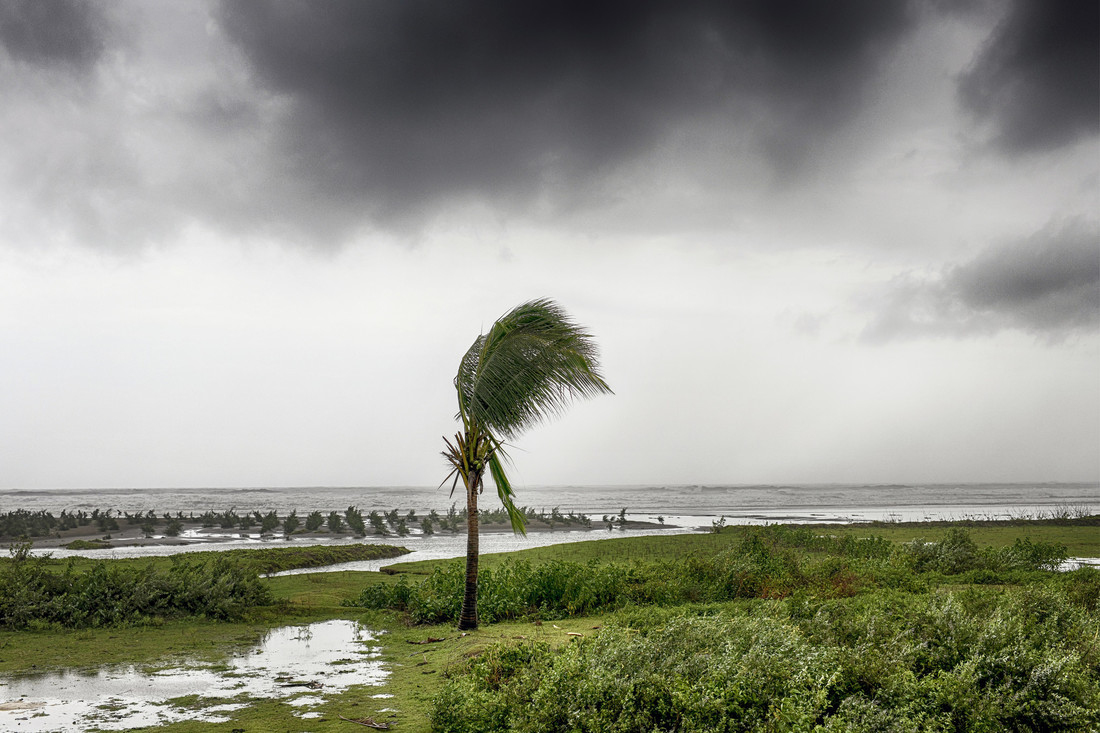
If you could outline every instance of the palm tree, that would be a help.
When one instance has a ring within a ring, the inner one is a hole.
[[[525,534],[525,515],[515,506],[512,487],[504,471],[504,440],[511,440],[539,422],[562,413],[573,399],[612,392],[598,371],[597,351],[591,336],[571,320],[557,304],[544,298],[521,304],[497,320],[487,334],[479,335],[462,359],[455,380],[462,431],[456,433],[453,443],[444,438],[447,448],[443,454],[453,469],[444,481],[453,477],[452,494],[460,478],[466,488],[468,529],[466,578],[459,630],[477,628],[478,528],[478,500],[486,471],[490,472],[514,532]]]

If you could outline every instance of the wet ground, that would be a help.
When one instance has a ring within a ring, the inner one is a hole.
[[[158,668],[125,665],[0,679],[0,731],[48,732],[90,729],[123,730],[187,720],[227,722],[228,713],[247,706],[253,698],[283,698],[296,707],[302,720],[319,717],[327,696],[353,685],[381,685],[388,674],[378,660],[379,650],[370,645],[377,635],[354,621],[336,620],[272,629],[256,647],[234,654],[218,664],[199,663]]]

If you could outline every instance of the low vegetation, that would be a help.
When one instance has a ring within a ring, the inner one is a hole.
[[[483,620],[525,619],[538,625],[562,618],[600,619],[599,628],[560,646],[519,638],[495,644],[453,663],[430,706],[431,730],[443,732],[506,731],[903,731],[1092,730],[1100,721],[1100,571],[1051,572],[1066,558],[1065,546],[1022,538],[1002,547],[979,547],[965,528],[951,528],[936,539],[893,543],[881,538],[823,534],[813,527],[737,528],[736,539],[722,549],[631,563],[505,560],[483,571],[479,602]],[[419,582],[411,575],[365,589],[352,604],[401,611],[413,624],[453,623],[459,611],[463,576],[459,563],[439,564]]]
[[[615,610],[631,605],[672,605],[753,598],[780,599],[798,593],[827,598],[845,597],[879,587],[921,592],[942,581],[942,576],[964,574],[958,581],[981,584],[1013,583],[1039,571],[1055,569],[1066,557],[1065,547],[1021,538],[1008,547],[979,549],[965,529],[952,529],[938,542],[915,541],[899,546],[878,537],[824,536],[809,527],[774,526],[742,529],[740,540],[718,552],[693,554],[670,560],[619,562],[506,562],[483,570],[479,585],[479,607],[483,622],[520,618],[557,618]],[[421,582],[402,577],[393,585],[371,585],[350,605],[404,611],[414,624],[457,622],[464,575],[459,561],[440,564]]]
[[[36,616],[0,629],[0,669],[5,673],[113,661],[161,665],[166,655],[212,661],[254,643],[265,627],[342,616],[386,632],[376,641],[392,674],[381,688],[364,685],[327,698],[324,717],[308,722],[317,733],[355,728],[343,718],[394,722],[407,732],[529,731],[602,733],[634,731],[856,731],[1083,731],[1100,730],[1100,570],[1053,571],[1067,554],[1096,556],[1097,523],[1077,519],[1067,524],[723,527],[720,532],[656,537],[621,537],[481,557],[481,629],[466,636],[455,632],[455,617],[461,602],[461,561],[428,561],[391,566],[388,573],[337,572],[261,577],[263,569],[307,562],[314,548],[268,547],[246,553],[191,553],[179,558],[119,560],[16,558],[0,560],[4,603],[26,578],[89,576],[100,580],[70,597],[120,609],[113,620],[85,621],[76,629]],[[235,616],[196,606],[182,615],[125,614],[126,595],[92,594],[117,579],[169,576],[187,573],[197,588],[233,573],[262,589],[254,607],[235,606]],[[255,698],[224,723],[179,722],[154,729],[175,732],[301,729],[294,704]],[[218,554],[227,565],[212,571]]]
[[[157,624],[172,618],[193,617],[220,620],[242,620],[250,610],[274,603],[271,593],[258,576],[284,570],[315,567],[353,561],[396,557],[409,552],[404,548],[384,545],[362,544],[356,545],[245,549],[188,553],[166,557],[111,561],[75,557],[64,561],[29,554],[29,545],[12,548],[11,557],[0,561],[0,628],[18,629],[59,627],[72,628]]]
[[[0,566],[0,627],[15,629],[51,627],[84,628],[161,622],[165,619],[191,616],[222,620],[240,620],[250,608],[271,604],[271,594],[256,574],[246,566],[221,556],[196,560],[183,555],[174,556],[170,569],[163,570],[150,563],[142,567],[101,561],[82,571],[76,570],[76,563],[67,564],[59,573],[50,566],[48,559],[30,556],[25,545],[15,550],[10,560]]]
[[[792,599],[764,604],[636,609],[617,613],[600,632],[554,650],[549,645],[529,642],[498,644],[452,669],[430,712],[434,731],[821,731],[1086,731],[1100,724],[1100,676],[1097,671],[1097,617],[1066,592],[1069,585],[1090,581],[1076,579],[1068,584],[1000,590],[985,588],[948,593],[918,594],[890,591],[843,599]]]

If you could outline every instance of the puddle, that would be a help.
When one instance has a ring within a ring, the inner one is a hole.
[[[309,709],[324,703],[327,694],[341,692],[351,685],[380,685],[388,674],[378,660],[379,650],[369,644],[377,635],[351,620],[335,620],[311,624],[272,629],[258,646],[236,654],[215,665],[205,663],[152,670],[128,665],[0,679],[0,730],[36,732],[89,729],[124,730],[188,720],[227,722],[231,713],[247,706],[249,698],[285,698],[299,710],[299,718],[317,718],[320,711]]]

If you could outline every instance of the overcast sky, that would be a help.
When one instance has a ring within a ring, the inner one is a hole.
[[[0,488],[434,484],[445,476],[441,436],[456,431],[453,377],[465,348],[498,316],[526,299],[551,296],[595,335],[613,395],[586,402],[515,442],[517,484],[1056,481],[1100,481],[1100,5],[1094,0],[864,0],[302,1],[0,0]]]

